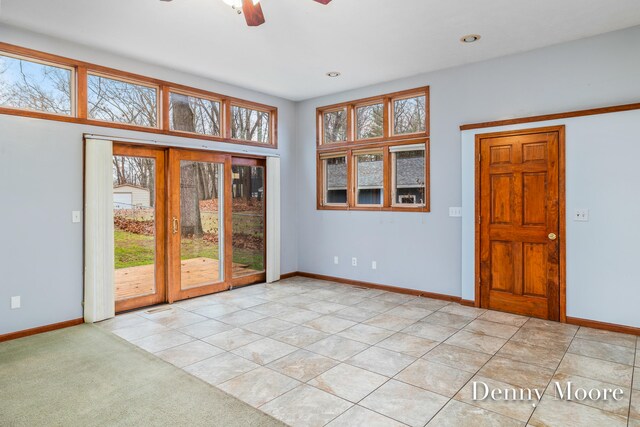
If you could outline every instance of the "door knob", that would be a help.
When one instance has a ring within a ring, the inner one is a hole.
[[[550,233],[549,232],[548,237],[551,240],[555,240],[557,239],[557,235],[554,233]]]
[[[178,232],[178,219],[175,217],[173,217],[172,220],[173,230],[173,234],[177,234]]]

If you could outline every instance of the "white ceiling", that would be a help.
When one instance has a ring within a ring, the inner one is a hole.
[[[246,27],[243,16],[237,15],[220,0],[177,0],[167,3],[156,0],[1,0],[0,21],[39,32],[218,80],[294,100],[301,100],[435,70],[528,50],[633,26],[640,24],[640,0],[334,0],[327,7],[310,0],[261,0],[267,23],[255,28]],[[482,34],[480,42],[465,45],[459,42],[459,37],[471,33]],[[324,73],[335,70],[343,73],[339,78],[327,78]]]

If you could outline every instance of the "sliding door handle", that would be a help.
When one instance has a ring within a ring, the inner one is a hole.
[[[173,217],[172,220],[173,230],[173,234],[177,234],[178,232],[178,219],[177,217]]]

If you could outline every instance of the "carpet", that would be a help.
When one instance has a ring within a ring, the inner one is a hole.
[[[138,348],[114,335],[95,326],[86,324],[78,326],[19,339],[0,344],[0,425],[5,426],[191,426],[255,427],[285,425],[241,401]]]

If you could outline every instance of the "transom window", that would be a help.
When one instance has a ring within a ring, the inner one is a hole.
[[[237,140],[250,141],[262,143],[269,143],[271,138],[270,134],[271,130],[271,126],[270,122],[271,118],[270,112],[254,109],[248,107],[236,105],[231,105],[231,138]]]
[[[171,91],[170,94],[170,129],[176,131],[218,136],[220,135],[220,122],[221,102],[218,100],[207,99],[189,94]]]
[[[429,212],[429,87],[424,87],[405,91],[323,107],[317,109],[317,148],[318,154],[317,209],[385,210],[415,212]]]

